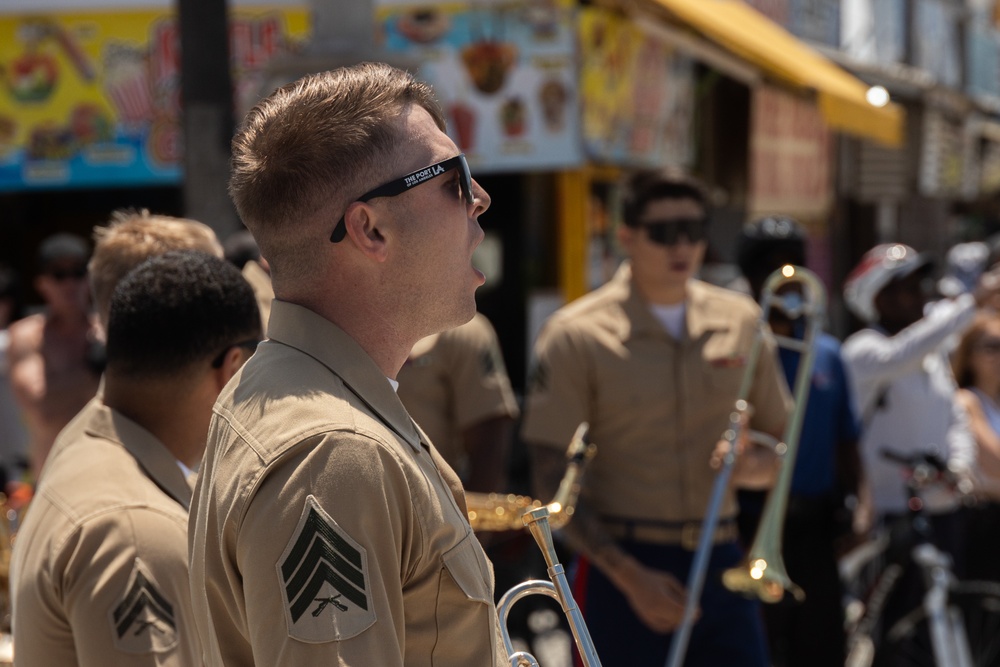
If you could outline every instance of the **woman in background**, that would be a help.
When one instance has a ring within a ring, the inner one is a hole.
[[[960,388],[956,398],[969,414],[970,426],[978,447],[975,486],[979,502],[970,512],[968,531],[967,578],[1000,581],[1000,560],[995,556],[1000,550],[1000,313],[985,309],[977,315],[975,321],[962,338],[953,356],[954,374]]]

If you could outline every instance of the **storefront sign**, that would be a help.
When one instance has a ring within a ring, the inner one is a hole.
[[[572,0],[461,3],[442,5],[403,3],[381,0],[378,13],[379,31],[385,50],[412,57],[421,64],[417,75],[431,84],[446,113],[450,135],[466,154],[472,167],[482,171],[541,170],[576,166],[583,160],[579,146],[578,97],[574,64],[575,12]]]
[[[167,10],[148,9],[113,12],[0,15],[0,191],[179,183],[181,179],[180,77],[179,36],[174,14]],[[306,9],[233,9],[230,30],[230,52],[238,107],[259,93],[258,71],[274,56],[292,50],[307,35],[308,15]]]
[[[629,21],[598,9],[583,9],[580,18],[581,76],[584,143],[589,157],[619,165],[652,166],[689,166],[692,160],[693,63],[661,40],[644,32]]]
[[[831,135],[815,105],[810,101],[772,87],[762,86],[754,90],[752,103],[748,209],[753,214],[782,214],[808,218],[820,218],[827,212],[832,201],[832,162]]]

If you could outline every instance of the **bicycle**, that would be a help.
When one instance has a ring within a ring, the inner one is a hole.
[[[959,580],[953,572],[951,556],[931,543],[930,523],[924,509],[921,491],[935,484],[957,488],[958,481],[938,456],[925,453],[907,456],[883,450],[883,456],[904,466],[908,497],[907,512],[870,541],[854,549],[841,559],[840,568],[846,591],[847,641],[848,655],[846,667],[897,667],[924,665],[939,667],[1000,667],[1000,583]],[[900,584],[907,569],[916,567],[923,585],[922,600],[898,618],[884,618],[887,607],[894,595],[903,595]]]

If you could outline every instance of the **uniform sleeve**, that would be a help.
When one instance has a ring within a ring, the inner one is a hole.
[[[422,550],[422,543],[405,474],[392,453],[360,434],[334,433],[301,444],[296,454],[276,464],[250,500],[236,540],[236,556],[246,607],[245,611],[255,665],[331,666],[336,665],[393,667],[403,665],[405,633],[402,588]]]
[[[61,546],[56,569],[57,595],[61,593],[66,615],[71,627],[80,667],[184,667],[203,664],[191,611],[186,544],[186,521],[149,508],[132,508],[106,514],[82,526],[67,543]]]
[[[461,430],[487,418],[505,416],[516,419],[519,412],[506,370],[502,354],[495,331],[486,318],[478,317],[469,324],[443,334],[441,341],[447,344],[449,367],[452,372],[450,380],[455,412],[454,417],[457,428]]]
[[[588,360],[584,349],[569,329],[551,321],[543,330],[536,344],[535,357],[525,409],[522,438],[532,444],[565,449],[580,423],[589,420],[591,413],[591,385]]]

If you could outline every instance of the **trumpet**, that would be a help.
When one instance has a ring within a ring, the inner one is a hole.
[[[787,593],[801,602],[805,593],[788,577],[782,558],[782,532],[799,438],[806,407],[814,360],[814,342],[821,329],[826,306],[826,293],[818,277],[808,269],[786,264],[770,275],[764,285],[761,300],[762,311],[756,323],[756,331],[729,426],[723,435],[730,446],[715,481],[699,542],[688,580],[688,600],[681,623],[674,635],[667,663],[668,667],[678,667],[682,664],[702,589],[724,493],[728,485],[736,455],[735,448],[749,406],[747,400],[763,343],[766,339],[778,347],[799,351],[800,356],[793,393],[794,408],[787,422],[782,441],[763,433],[749,432],[750,440],[771,446],[782,459],[782,465],[773,489],[768,496],[753,545],[741,565],[723,572],[723,583],[729,590],[755,596],[767,603],[778,603]],[[805,318],[806,330],[802,340],[773,334],[767,324],[772,307],[777,307],[792,319]],[[805,293],[792,292],[782,295],[777,293],[782,286],[799,284]]]
[[[535,539],[545,558],[549,580],[530,580],[514,586],[503,595],[497,607],[501,625],[501,632],[510,667],[540,667],[536,658],[528,652],[515,650],[507,628],[507,620],[512,606],[525,597],[536,594],[548,596],[559,603],[568,620],[575,643],[584,667],[600,667],[601,664],[581,612],[572,595],[563,565],[559,562],[553,543],[551,527],[549,523],[550,513],[550,506],[531,509],[521,517],[523,525],[527,527]]]
[[[543,507],[542,501],[526,496],[511,494],[466,492],[469,522],[475,532],[517,530],[523,527],[522,518],[533,510]],[[562,527],[572,518],[580,490],[580,480],[587,463],[596,454],[596,446],[585,441],[589,425],[585,422],[579,425],[566,452],[567,464],[566,472],[552,501],[544,505],[549,511],[549,524],[554,531]]]

